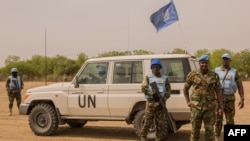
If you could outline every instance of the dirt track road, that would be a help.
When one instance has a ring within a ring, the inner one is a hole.
[[[111,141],[109,140],[118,141],[139,141],[139,138],[135,135],[134,130],[132,125],[128,125],[124,122],[116,121],[117,122],[103,121],[93,122],[89,122],[82,128],[72,128],[66,125],[60,125],[55,135],[46,137],[35,136],[29,127],[28,122],[28,116],[22,115],[18,115],[18,111],[15,104],[13,111],[13,116],[8,116],[8,102],[7,95],[5,89],[5,82],[0,82],[0,106],[1,110],[0,115],[0,141],[79,141],[77,140],[86,141]],[[250,92],[250,82],[244,82],[245,92],[245,105],[244,109],[239,110],[237,109],[236,113],[236,117],[235,119],[237,124],[250,124],[250,106],[249,102],[250,98],[249,94]],[[169,141],[187,141],[190,134],[190,123],[180,128],[176,134],[170,134],[168,138]],[[44,85],[44,82],[25,82],[25,89],[21,92],[23,93],[29,88]],[[204,131],[203,128],[200,137],[201,141],[203,141],[204,135]],[[237,98],[238,100],[238,93]]]

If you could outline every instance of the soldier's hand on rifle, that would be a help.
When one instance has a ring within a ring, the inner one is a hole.
[[[192,106],[192,103],[191,102],[187,102],[187,106],[190,107]]]
[[[153,98],[155,102],[159,102],[160,98],[158,94],[156,93],[154,93],[153,96]]]
[[[170,94],[166,94],[165,98],[164,96],[165,100],[165,101],[170,98]]]

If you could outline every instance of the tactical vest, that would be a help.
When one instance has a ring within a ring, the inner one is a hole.
[[[22,84],[21,85],[21,81],[20,76],[15,77],[17,78],[10,76],[9,77],[10,82],[9,85],[9,89],[12,90],[16,90],[20,89]]]
[[[221,68],[222,67],[216,67],[215,70],[215,72],[219,75],[220,81],[221,84],[223,89],[224,89],[224,93],[222,94],[234,94],[237,90],[237,85],[235,81],[235,77],[236,73],[237,70],[233,68],[230,68],[230,69],[226,77],[225,76],[226,73],[227,73],[226,71],[222,71]],[[225,78],[224,82],[222,82],[224,78],[224,76]]]
[[[162,77],[156,77],[152,75],[148,75],[148,80],[149,84],[152,83],[152,82],[156,82],[158,88],[161,95],[164,96],[167,92],[165,87],[165,83],[167,79],[167,76],[163,75],[160,76]],[[149,85],[149,90],[153,91],[152,90],[152,87]]]

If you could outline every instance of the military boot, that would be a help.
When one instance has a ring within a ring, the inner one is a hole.
[[[9,116],[12,116],[12,109],[9,109]]]
[[[215,141],[220,141],[220,136],[215,136]]]

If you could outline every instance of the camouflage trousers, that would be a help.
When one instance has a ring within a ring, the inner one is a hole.
[[[21,104],[21,93],[19,92],[10,92],[8,93],[9,103],[9,109],[12,109],[14,101],[16,98],[17,106],[19,109],[19,105]]]
[[[161,108],[161,106],[154,107],[154,102],[151,102],[147,101],[146,103],[146,107],[144,116],[143,118],[144,122],[142,126],[141,133],[141,137],[146,138],[147,135],[149,131],[149,129],[154,123],[156,127],[156,137],[159,138],[164,138],[166,136],[166,132],[164,128],[164,124],[166,117],[165,119],[165,114],[163,108]]]
[[[191,108],[191,120],[192,128],[191,132],[190,141],[198,141],[199,139],[202,122],[204,122],[205,134],[205,141],[214,141],[214,125],[216,116],[215,113],[215,109],[211,109],[207,110],[195,108]]]
[[[223,95],[224,105],[224,113],[226,120],[226,124],[229,125],[234,125],[235,108],[235,95]],[[220,136],[221,134],[222,129],[223,125],[223,115],[217,115],[215,125],[215,134],[216,136]]]

